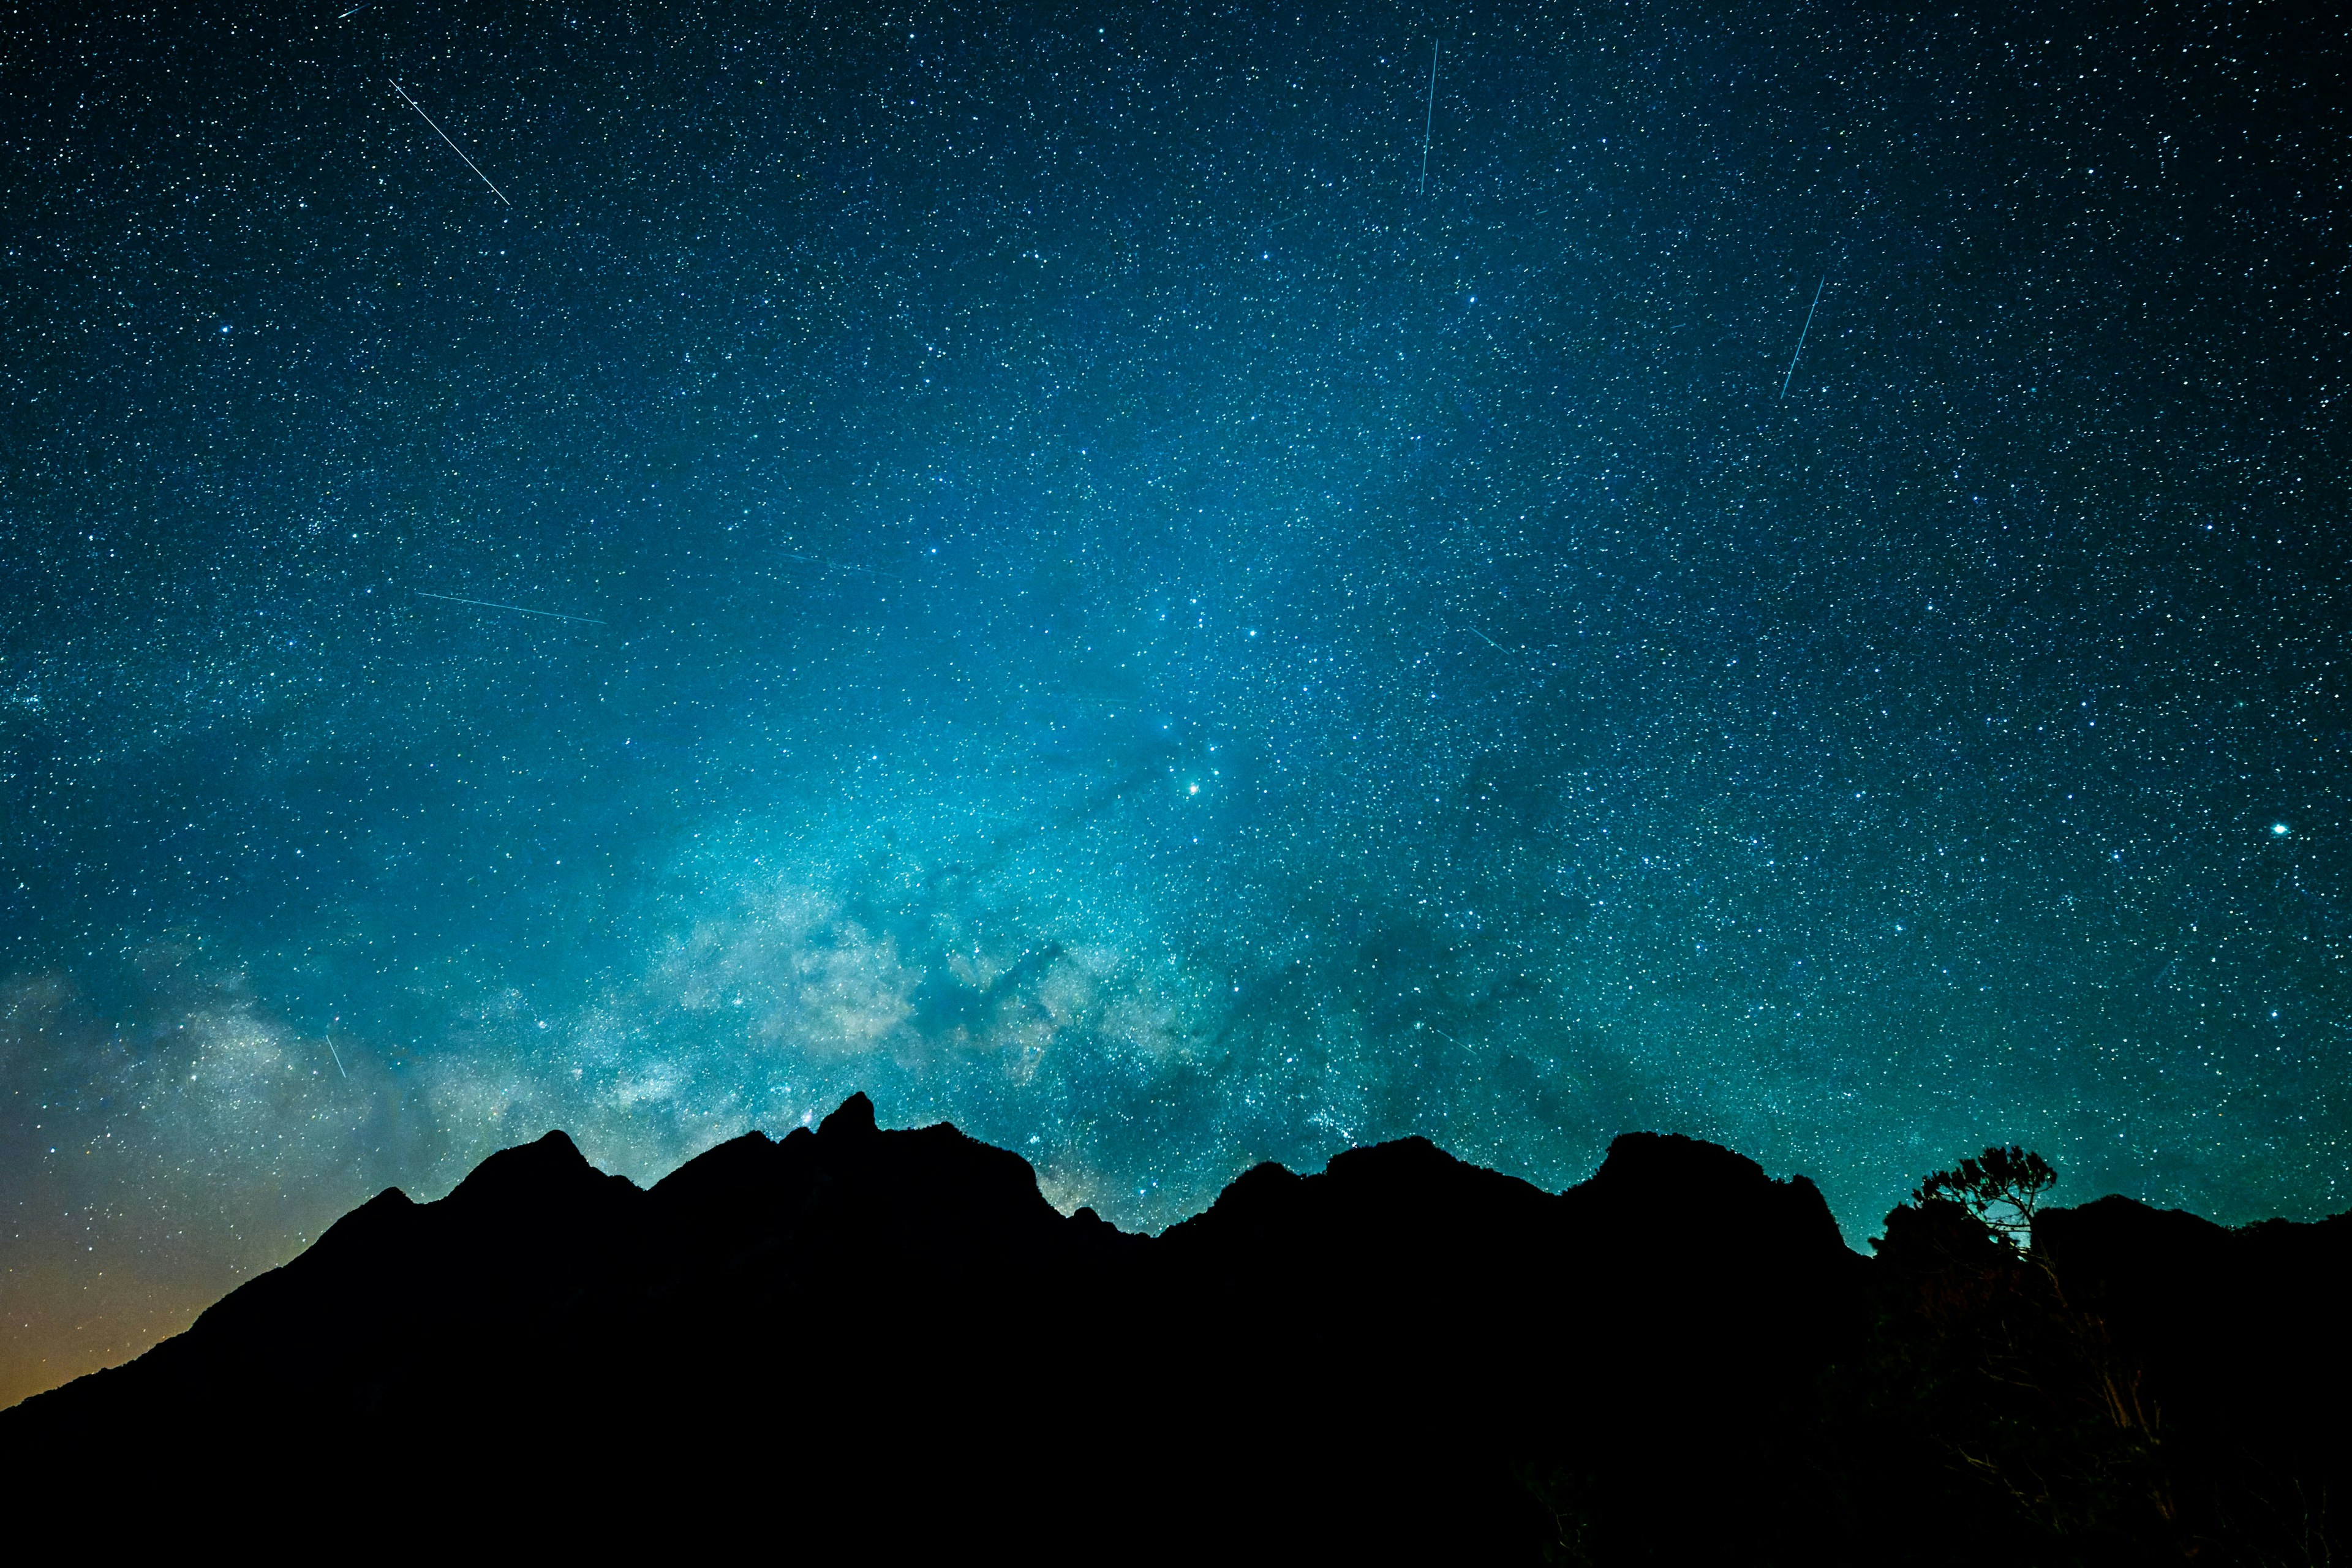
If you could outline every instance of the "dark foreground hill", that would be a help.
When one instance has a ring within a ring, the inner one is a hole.
[[[424,1205],[388,1191],[142,1358],[0,1412],[0,1452],[20,1521],[48,1514],[267,1544],[338,1541],[341,1551],[499,1534],[603,1546],[756,1536],[811,1556],[1493,1562],[2322,1563],[2346,1550],[2348,1220],[2232,1231],[2116,1199],[2043,1215],[2028,1255],[1950,1203],[1906,1205],[1870,1260],[1846,1249],[1817,1191],[1706,1143],[1645,1134],[1621,1138],[1592,1179],[1558,1196],[1456,1161],[1419,1139],[1347,1152],[1317,1177],[1259,1166],[1203,1214],[1150,1239],[1046,1205],[1025,1162],[944,1127],[883,1132],[859,1096],[812,1132],[735,1140],[645,1190],[592,1169],[562,1133],[490,1157],[446,1199]]]

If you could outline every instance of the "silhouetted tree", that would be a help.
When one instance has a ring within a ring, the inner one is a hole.
[[[2000,1237],[2022,1248],[2031,1247],[2032,1223],[2044,1194],[2056,1183],[2056,1172],[2040,1154],[2013,1146],[1987,1148],[1979,1157],[1964,1158],[1955,1170],[1933,1173],[1915,1191],[1912,1202],[1922,1206],[1939,1199],[1959,1203]]]
[[[2160,1454],[2160,1422],[2137,1364],[2116,1349],[2101,1317],[2075,1304],[2052,1258],[2032,1245],[2032,1224],[2057,1174],[2038,1153],[1997,1147],[1922,1181],[1911,1203],[1889,1214],[1874,1278],[1874,1325],[1863,1358],[1832,1388],[1833,1421],[1846,1436],[1859,1508],[1877,1511],[1889,1527],[1931,1521],[1935,1539],[1916,1541],[1917,1561],[1965,1562],[1991,1554],[2037,1562],[2146,1563],[2189,1555]]]
[[[1588,1468],[1561,1462],[1546,1470],[1531,1465],[1520,1467],[1520,1479],[1550,1517],[1554,1538],[1544,1545],[1544,1561],[1567,1568],[1600,1568],[1602,1559],[1598,1555],[1597,1500],[1606,1489],[1602,1479]]]

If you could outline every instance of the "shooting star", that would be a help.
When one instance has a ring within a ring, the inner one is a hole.
[[[335,1049],[332,1038],[332,1026],[331,1022],[327,1034],[326,1042],[330,1047],[331,1056],[334,1061],[341,1077],[347,1079],[348,1074],[341,1061],[339,1053]]]
[[[1433,39],[1432,70],[1425,112],[1424,144],[1420,180],[1420,195],[1425,197],[1426,179],[1433,120],[1434,88],[1436,84],[1440,44]]]
[[[395,91],[436,133],[498,196],[500,201],[511,207],[512,204],[488,176],[397,82],[394,80],[393,85]]]
[[[422,590],[413,590],[419,596],[447,602],[513,612],[531,616],[578,623],[603,626],[608,623],[600,619],[535,609],[506,604],[438,594]]]
[[[348,19],[352,16],[367,8],[373,0],[362,0],[362,4],[352,6],[336,18],[339,21]]]
[[[1814,316],[1826,279],[1826,271],[1817,288],[1796,349],[1787,371],[1780,395],[1784,400],[1795,367],[1810,331],[1810,324]]]
[[[843,563],[787,552],[778,552],[781,558],[802,563],[819,565],[832,570],[870,575],[882,575],[876,568]]]

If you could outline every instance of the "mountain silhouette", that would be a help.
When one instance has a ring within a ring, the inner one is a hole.
[[[2231,1230],[2118,1199],[2043,1214],[2026,1254],[1948,1202],[1898,1209],[1873,1258],[1849,1251],[1814,1186],[1686,1137],[1623,1135],[1591,1179],[1559,1194],[1460,1162],[1420,1138],[1346,1152],[1314,1176],[1258,1165],[1201,1214],[1152,1238],[1051,1207],[1025,1161],[943,1126],[885,1131],[863,1095],[780,1141],[752,1132],[710,1150],[647,1189],[594,1170],[562,1132],[492,1155],[437,1203],[387,1191],[144,1356],[0,1411],[0,1456],[29,1498],[177,1500],[157,1518],[246,1496],[275,1520],[347,1524],[357,1484],[379,1542],[495,1518],[534,1540],[609,1544],[701,1521],[769,1520],[781,1538],[819,1555],[1474,1562],[1865,1562],[2247,1560],[2287,1542],[2334,1542],[2326,1500],[2347,1473],[2336,1411],[2351,1385],[2341,1325],[2352,1220]],[[2099,1425],[2122,1385],[2155,1416]]]

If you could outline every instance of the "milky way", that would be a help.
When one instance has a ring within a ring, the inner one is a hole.
[[[2347,347],[2344,44],[2273,9],[1853,15],[1811,6],[761,8],[387,4],[14,20],[5,93],[0,443],[0,1399],[134,1352],[385,1184],[435,1196],[488,1151],[564,1126],[596,1162],[643,1180],[746,1128],[789,1129],[864,1089],[890,1125],[944,1120],[1028,1155],[1055,1202],[1158,1228],[1261,1158],[1314,1170],[1342,1147],[1411,1134],[1554,1188],[1582,1178],[1621,1130],[1689,1131],[1818,1180],[1856,1245],[1924,1173],[1997,1139],[2042,1150],[2074,1200],[2114,1190],[2235,1220],[2347,1207]]]

